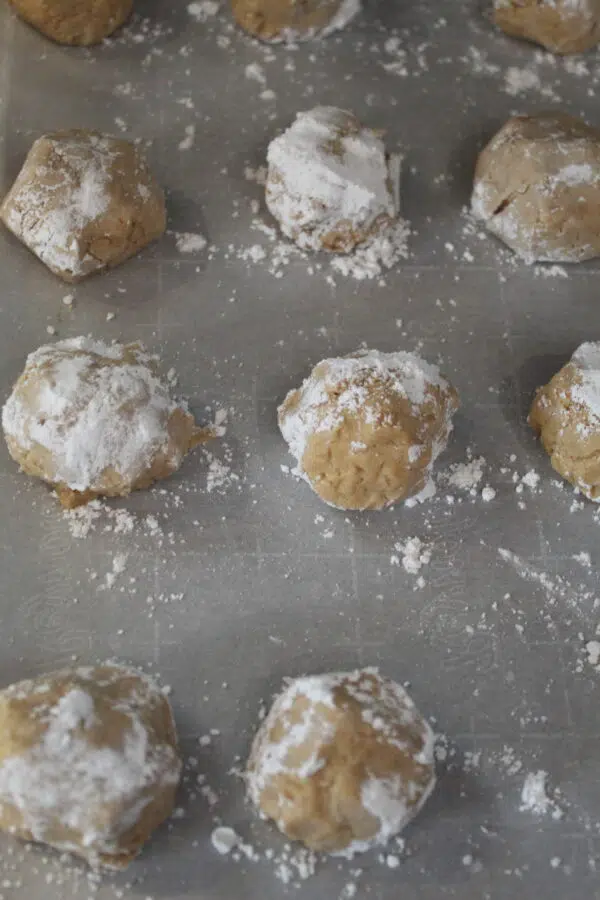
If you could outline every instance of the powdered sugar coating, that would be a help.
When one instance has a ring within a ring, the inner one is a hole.
[[[576,350],[571,359],[571,364],[577,368],[577,381],[571,388],[571,397],[574,402],[583,406],[594,430],[600,429],[600,342],[585,342]]]
[[[333,107],[317,107],[311,111],[300,113],[290,128],[271,142],[268,151],[267,206],[279,223],[283,233],[303,248],[316,251],[326,249],[342,252],[349,252],[379,230],[389,226],[399,213],[394,192],[394,181],[383,141],[377,133],[362,126],[352,114]]]
[[[342,0],[341,4],[333,17],[323,29],[312,28],[300,30],[296,28],[283,28],[278,33],[267,38],[261,33],[261,39],[266,40],[270,43],[287,43],[292,44],[327,36],[346,27],[360,12],[362,8],[362,0]]]
[[[123,481],[132,484],[148,469],[155,457],[169,445],[174,455],[173,464],[176,469],[183,458],[185,447],[179,451],[169,443],[168,422],[175,410],[183,408],[171,398],[168,387],[155,374],[151,358],[140,345],[106,344],[83,336],[43,346],[27,357],[25,370],[2,410],[2,425],[10,447],[12,441],[21,452],[41,447],[48,455],[52,466],[47,479],[81,492],[100,489],[102,478],[107,469],[113,469]]]
[[[360,797],[363,808],[379,822],[379,830],[369,840],[354,840],[347,846],[333,854],[349,857],[385,843],[396,834],[417,814],[435,786],[434,763],[434,735],[428,723],[422,718],[408,694],[400,685],[381,676],[375,667],[347,673],[335,673],[303,677],[291,681],[276,699],[253,744],[247,776],[248,793],[258,807],[263,793],[280,776],[289,776],[293,779],[307,780],[330,764],[329,746],[336,738],[336,726],[323,715],[323,709],[336,710],[344,707],[345,697],[359,703],[362,721],[378,735],[377,741],[395,748],[402,754],[412,755],[412,761],[430,771],[430,777],[425,785],[408,782],[399,771],[381,778],[369,773],[360,786]],[[420,749],[415,752],[412,744],[397,737],[399,729],[403,734],[419,737]],[[306,749],[312,747],[312,753],[307,758]],[[278,740],[272,740],[272,734],[277,734]],[[283,831],[284,822],[277,822]]]
[[[83,667],[54,673],[36,681],[22,681],[0,692],[0,713],[3,724],[3,755],[0,761],[0,816],[12,808],[19,816],[18,834],[28,831],[33,840],[48,843],[60,850],[83,854],[92,865],[111,863],[102,857],[115,857],[114,864],[119,865],[119,856],[129,851],[120,845],[120,838],[130,830],[153,799],[152,790],[169,790],[179,782],[181,763],[167,733],[159,736],[154,727],[166,710],[168,732],[175,733],[168,701],[153,681],[134,669],[109,664],[97,668]],[[31,723],[16,717],[15,709],[26,709]],[[157,720],[149,710],[163,710]]]

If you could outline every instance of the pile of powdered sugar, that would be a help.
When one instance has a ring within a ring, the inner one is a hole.
[[[81,337],[42,346],[27,358],[25,374],[17,383],[2,412],[2,423],[6,436],[22,451],[38,447],[47,451],[52,472],[47,472],[49,479],[78,491],[93,490],[106,470],[113,469],[130,484],[148,469],[156,455],[171,444],[167,427],[169,418],[179,405],[171,398],[168,388],[154,372],[152,358],[138,345],[109,344]]]

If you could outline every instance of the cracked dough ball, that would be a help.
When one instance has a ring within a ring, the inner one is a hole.
[[[122,25],[130,16],[133,6],[133,0],[9,0],[17,13],[27,22],[47,37],[61,44],[86,46],[99,43]]]
[[[529,418],[530,424],[539,436],[554,469],[564,478],[576,487],[589,499],[600,502],[600,343],[584,343],[577,349],[572,358],[548,383],[536,392]]]
[[[161,822],[170,816],[181,771],[176,732],[168,700],[153,682],[143,674],[122,666],[109,664],[65,670],[14,684],[0,692],[0,829],[27,840],[40,842],[83,857],[91,866],[118,869],[128,865]]]
[[[55,487],[63,507],[75,507],[99,496],[120,496],[148,486],[176,471],[191,448],[211,436],[210,430],[198,428],[191,414],[171,397],[168,387],[156,374],[154,357],[149,356],[139,344],[107,344],[82,337],[40,347],[28,357],[25,368],[2,411],[2,425],[10,454],[25,473],[38,477]]]
[[[378,509],[423,492],[429,487],[432,465],[445,448],[452,428],[452,417],[458,406],[458,395],[436,366],[427,363],[411,352],[386,353],[370,350],[339,358],[327,359],[318,364],[299,389],[290,392],[279,409],[279,423],[282,433],[298,463],[298,472],[321,498],[331,505],[343,509]]]
[[[494,16],[496,24],[510,36],[521,38],[537,43],[552,52],[559,54],[579,53],[588,50],[600,41],[600,0],[494,0]]]
[[[485,223],[487,229],[501,239],[528,263],[539,262],[576,263],[600,255],[600,132],[579,120],[561,112],[511,118],[482,152],[477,163],[472,204],[473,215]]]
[[[301,841],[312,850],[349,856],[386,843],[417,814],[435,786],[434,734],[402,687],[379,674],[375,668],[355,672],[305,677],[292,681],[277,699],[255,738],[247,768],[247,781],[250,797],[263,815],[272,820],[288,838]]]
[[[163,233],[167,224],[164,195],[148,168],[140,150],[133,143],[84,129],[75,129],[47,134],[35,141],[15,182],[0,207],[0,217],[6,226],[53,272],[67,282],[76,282],[91,274],[121,264]]]
[[[399,157],[388,158],[383,141],[378,133],[363,126],[351,113],[332,107],[318,107],[310,111],[298,114],[294,123],[279,137],[272,141],[268,149],[268,171],[266,187],[266,203],[285,235],[306,250],[348,253],[389,226],[397,217],[399,210],[396,196],[399,173]]]
[[[262,40],[272,42],[295,42],[323,36],[345,27],[361,9],[361,0],[232,0],[233,15],[240,26],[252,35]]]

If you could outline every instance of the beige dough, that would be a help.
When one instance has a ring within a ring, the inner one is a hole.
[[[236,20],[243,29],[262,40],[272,42],[307,40],[343,28],[361,9],[361,0],[231,0],[233,13]]]
[[[93,867],[123,868],[128,865],[161,822],[170,816],[181,771],[176,732],[168,700],[152,681],[134,669],[108,664],[60,671],[13,685],[0,692],[0,828],[10,834],[82,856]]]
[[[587,260],[600,254],[600,132],[568,114],[548,113],[530,117],[520,116],[511,118],[482,152],[477,163],[472,201],[472,209],[475,216],[528,263],[539,261],[571,263]]]
[[[268,171],[266,187],[266,204],[284,233],[305,250],[347,253],[387,229],[399,213],[396,192],[399,169],[397,157],[390,161],[380,134],[362,126],[353,114],[334,107],[317,107],[310,111],[300,113],[290,128],[271,142],[268,151]]]
[[[99,496],[120,496],[145,487],[177,471],[190,448],[212,436],[210,429],[199,429],[188,410],[173,399],[167,386],[156,374],[154,358],[149,356],[139,344],[107,344],[82,337],[43,346],[29,356],[25,368],[2,411],[2,423],[9,452],[25,473],[38,477],[55,487],[63,507],[75,507]]]
[[[600,503],[600,343],[584,343],[577,349],[572,358],[548,383],[537,391],[529,416],[529,422],[539,436],[554,469],[590,499]]]
[[[61,44],[86,46],[99,43],[117,29],[128,19],[133,7],[133,0],[10,0],[11,5],[23,19],[47,37]]]
[[[274,821],[286,837],[301,841],[312,850],[350,856],[385,843],[416,815],[435,786],[433,732],[402,687],[371,669],[354,672],[307,677],[292,681],[277,699],[255,738],[247,768],[247,781],[250,797],[263,815]]]
[[[588,50],[600,41],[600,0],[494,0],[494,17],[497,25],[511,36],[528,40],[541,45],[549,51],[560,54],[578,53]]]
[[[129,142],[82,128],[47,134],[35,141],[15,182],[0,207],[0,219],[52,271],[67,282],[75,282],[91,274],[120,264],[164,233],[166,225],[166,212],[163,192],[152,175],[140,150]]]
[[[441,375],[438,368],[409,353],[382,353],[378,351],[360,351],[346,358],[327,359],[318,364],[299,389],[290,392],[279,409],[279,422],[282,433],[298,463],[298,472],[327,503],[342,509],[378,509],[420,493],[429,485],[433,464],[445,447],[452,428],[452,417],[458,406],[457,392]]]

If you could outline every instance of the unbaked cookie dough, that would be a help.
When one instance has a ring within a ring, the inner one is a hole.
[[[264,41],[273,42],[295,42],[323,36],[343,28],[357,15],[361,8],[361,0],[231,0],[234,17],[240,26],[252,35]]]
[[[27,22],[47,37],[61,44],[86,46],[99,43],[122,25],[130,16],[133,6],[133,0],[9,0],[16,12]]]
[[[176,732],[169,702],[152,680],[136,670],[112,664],[59,671],[31,680],[21,681],[0,692],[0,829],[13,835],[83,857],[92,867],[123,868],[136,856],[153,831],[171,814],[181,771]]]
[[[510,36],[525,39],[541,45],[549,51],[559,54],[579,53],[588,50],[600,41],[600,0],[494,0],[494,16],[496,24]]]
[[[459,405],[456,391],[435,366],[427,363],[414,354],[405,352],[385,353],[373,350],[361,351],[347,357],[327,359],[318,364],[299,389],[290,392],[278,410],[280,429],[298,463],[297,471],[321,498],[331,505],[343,509],[378,509],[423,492],[430,485],[432,465],[445,448],[452,429],[452,418]]]
[[[477,163],[472,201],[473,214],[528,263],[539,262],[574,263],[590,259],[600,254],[600,131],[569,115],[561,113],[548,113],[534,116],[517,116],[510,119],[482,152]]]
[[[148,486],[176,471],[191,448],[212,436],[211,429],[199,429],[187,409],[172,398],[168,387],[156,374],[155,357],[149,356],[140,344],[110,344],[81,337],[42,346],[27,358],[26,365],[2,411],[2,423],[9,452],[25,473],[38,477],[55,487],[61,503],[68,508],[84,504],[99,496],[120,496]]]
[[[151,173],[140,149],[130,142],[85,129],[75,129],[47,134],[35,141],[15,182],[0,207],[0,217],[6,226],[53,272],[67,282],[78,281],[91,274],[120,264],[164,233],[166,225],[166,212],[164,194]]]
[[[318,107],[310,111],[299,113],[294,123],[280,136],[272,141],[268,149],[268,170],[266,186],[266,205],[278,222],[283,233],[305,250],[348,253],[389,227],[399,214],[398,182],[400,158],[388,156],[380,133],[363,127],[352,113],[333,107]]]
[[[306,677],[292,681],[277,699],[255,738],[247,768],[248,795],[263,815],[274,821],[285,836],[302,842],[312,850],[349,856],[386,843],[417,814],[435,786],[434,735],[403,688],[371,668],[359,671]]]
[[[576,351],[569,362],[544,386],[537,390],[529,416],[529,422],[541,439],[542,444],[549,455],[552,466],[560,475],[576,487],[589,499],[600,503],[600,342],[582,344]]]

